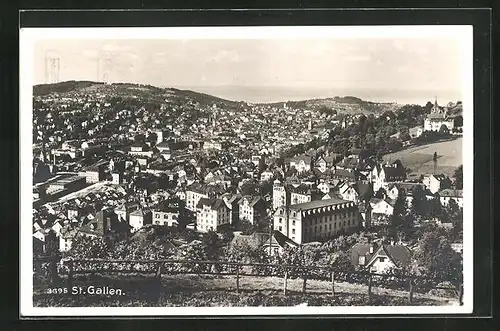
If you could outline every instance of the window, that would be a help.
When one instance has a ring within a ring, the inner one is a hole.
[[[282,231],[282,226],[279,226],[278,229],[280,231]]]
[[[155,224],[159,225],[161,223],[159,221],[155,221]]]
[[[293,226],[295,226],[295,220],[293,220],[292,223]]]
[[[366,258],[365,256],[359,256],[358,260],[358,264],[361,265],[365,265],[366,261],[365,262]]]
[[[292,234],[295,234],[295,229],[292,229]]]
[[[164,219],[168,219],[168,215],[166,214],[164,214]]]
[[[332,224],[329,224],[329,230],[332,230]]]
[[[282,223],[282,218],[279,218],[279,223]]]
[[[385,257],[381,257],[379,258],[380,262],[385,262],[386,257],[385,259]]]

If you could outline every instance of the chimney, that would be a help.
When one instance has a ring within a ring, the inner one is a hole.
[[[392,239],[391,238],[390,245],[394,245],[394,240]]]
[[[374,250],[374,248],[373,244],[370,244],[369,253],[372,254],[373,254]]]

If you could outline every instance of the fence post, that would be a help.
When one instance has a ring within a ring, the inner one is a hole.
[[[303,275],[303,280],[302,293],[305,294],[306,292],[306,288],[307,278],[308,274],[307,276],[307,271],[306,269]]]
[[[332,295],[336,294],[335,293],[334,277],[334,271],[332,271],[331,274],[331,281],[332,291]]]
[[[68,266],[69,272],[68,270],[67,286],[70,290],[72,288],[73,280],[73,271],[74,273],[73,266],[73,260],[69,260],[68,262]]]
[[[288,272],[287,268],[285,265],[284,279],[283,290],[283,294],[286,295],[287,293],[287,288]]]
[[[462,306],[463,306],[463,284],[460,284],[459,287],[459,305]]]
[[[413,284],[413,278],[411,277],[409,277],[409,302],[411,303],[413,300],[414,289]]]
[[[162,265],[163,267],[162,263],[159,263],[157,269],[156,274],[156,278],[157,280],[161,280],[162,272]]]
[[[369,273],[369,277],[368,292],[368,297],[370,304],[372,300],[372,273],[370,269]]]
[[[57,285],[59,282],[59,277],[57,268],[58,258],[57,256],[53,256],[51,259],[50,265],[51,283],[53,285]]]
[[[240,292],[239,279],[239,272],[240,266],[238,262],[236,265],[236,290],[238,294]]]

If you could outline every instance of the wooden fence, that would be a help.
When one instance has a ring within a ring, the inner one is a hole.
[[[324,280],[328,280],[331,286],[330,290],[332,295],[335,295],[335,282],[340,280],[338,274],[354,276],[363,276],[367,281],[367,295],[370,303],[373,298],[373,281],[374,277],[396,279],[407,284],[409,302],[413,302],[415,290],[418,288],[417,281],[431,281],[427,278],[421,277],[374,273],[370,271],[340,272],[329,266],[304,266],[281,264],[250,263],[219,261],[169,260],[119,259],[73,259],[61,260],[59,256],[50,257],[34,258],[34,266],[45,263],[49,265],[49,280],[52,285],[61,285],[62,279],[58,266],[62,265],[67,269],[65,286],[72,288],[75,275],[96,274],[110,274],[114,273],[127,274],[133,273],[154,275],[157,280],[161,280],[162,275],[188,274],[221,276],[226,275],[235,276],[236,290],[238,294],[241,288],[240,283],[241,278],[247,276],[260,277],[279,276],[283,277],[283,294],[287,296],[287,283],[292,273],[303,280],[302,293],[305,294],[307,289],[307,280],[312,278]],[[76,268],[80,265],[88,263],[96,263],[102,266],[115,264],[130,265],[129,269],[107,268]],[[260,268],[271,268],[275,272],[259,273],[250,273],[244,272],[244,267],[250,267],[254,270]],[[185,270],[174,270],[167,268],[176,265],[186,265],[197,267],[206,266],[198,270],[191,269]],[[463,287],[461,283],[455,290],[458,297],[459,304],[463,306]],[[142,270],[134,269],[134,265],[151,265],[150,269]],[[213,266],[220,266],[231,267],[226,271],[214,270]],[[319,277],[309,277],[312,273],[318,271],[323,274]],[[432,286],[432,289],[450,290],[449,287]]]

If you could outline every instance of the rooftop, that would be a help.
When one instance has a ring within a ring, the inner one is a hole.
[[[324,207],[341,204],[348,203],[353,203],[350,201],[344,200],[342,199],[332,198],[330,199],[320,200],[316,200],[309,202],[291,205],[289,209],[300,210],[307,210]]]

